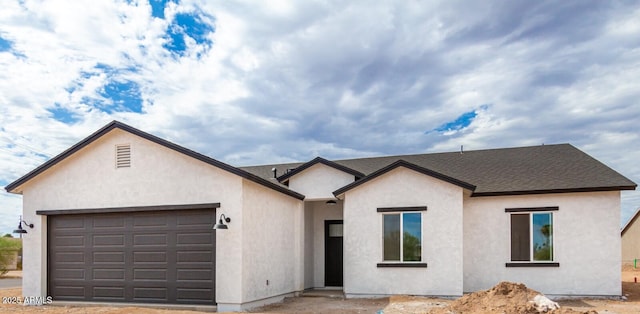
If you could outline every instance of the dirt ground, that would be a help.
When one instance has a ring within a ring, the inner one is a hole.
[[[316,297],[301,297],[287,299],[281,303],[255,309],[252,313],[341,313],[351,314],[362,313],[398,314],[421,313],[445,313],[449,312],[448,306],[455,302],[454,300],[407,296],[393,296],[388,298],[368,299],[347,299]],[[563,300],[559,301],[562,311],[553,313],[590,313],[611,314],[615,313],[622,314],[640,313],[640,283],[634,283],[634,277],[640,282],[640,269],[625,267],[622,272],[622,281],[623,294],[627,297],[627,301],[615,300],[589,299]],[[0,304],[0,313],[43,313],[60,314],[64,313],[73,314],[89,313],[110,314],[129,314],[133,313],[150,314],[187,314],[204,313],[194,311],[153,309],[134,307],[79,307],[57,306],[25,306],[13,304]],[[0,297],[12,297],[21,296],[21,289],[0,289]],[[489,313],[486,311],[466,311],[463,313]]]

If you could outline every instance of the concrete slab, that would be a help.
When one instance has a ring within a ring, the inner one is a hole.
[[[0,289],[15,288],[21,288],[22,286],[22,279],[20,278],[7,278],[3,279],[0,279]]]

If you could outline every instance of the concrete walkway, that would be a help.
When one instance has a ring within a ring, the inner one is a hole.
[[[13,270],[15,271],[10,271],[6,273],[3,277],[0,277],[0,289],[15,288],[21,288],[22,286],[22,271],[20,270]]]
[[[0,280],[0,289],[15,288],[21,288],[22,286],[22,278],[3,278],[1,279]]]

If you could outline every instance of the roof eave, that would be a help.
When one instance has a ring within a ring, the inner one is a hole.
[[[637,185],[630,185],[628,186],[616,186],[594,187],[575,188],[555,189],[533,190],[504,191],[502,191],[473,192],[471,196],[472,197],[503,196],[516,195],[549,194],[560,193],[572,193],[595,192],[615,191],[630,190],[635,190]]]
[[[5,187],[5,190],[10,193],[21,193],[16,191],[18,187],[50,168],[91,143],[100,137],[118,126],[119,122],[114,120],[100,129],[51,159],[47,161]]]

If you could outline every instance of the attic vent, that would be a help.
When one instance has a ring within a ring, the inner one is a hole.
[[[131,166],[131,148],[129,144],[125,145],[116,145],[116,168],[126,168]]]

